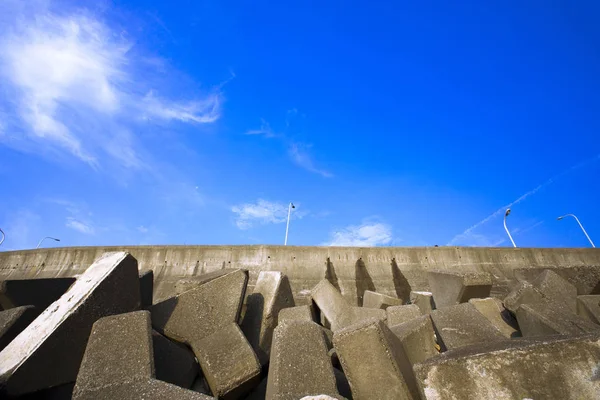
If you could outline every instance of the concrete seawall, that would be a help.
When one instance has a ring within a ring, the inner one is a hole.
[[[357,296],[365,290],[372,290],[406,299],[411,290],[428,290],[427,270],[486,271],[492,274],[494,281],[493,295],[501,297],[507,293],[516,280],[533,278],[542,269],[551,268],[574,284],[580,294],[600,293],[600,250],[592,249],[500,248],[435,247],[388,247],[382,248],[269,246],[130,246],[108,247],[72,247],[0,252],[0,280],[11,279],[70,277],[81,274],[101,254],[108,251],[129,251],[138,261],[140,270],[153,269],[155,278],[154,299],[164,299],[172,293],[176,281],[225,268],[241,268],[250,270],[249,292],[260,270],[278,270],[288,275],[297,302],[303,303],[310,290],[321,279],[328,278],[350,302],[356,302]]]

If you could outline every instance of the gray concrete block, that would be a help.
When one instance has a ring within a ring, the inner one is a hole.
[[[313,307],[311,301],[311,305],[307,305],[291,307],[280,310],[278,318],[278,322],[295,320],[302,321],[316,321],[315,311]]]
[[[15,307],[32,305],[35,306],[39,314],[55,301],[59,299],[69,288],[75,282],[76,278],[48,278],[46,279],[37,279],[5,280],[0,283],[0,307],[6,310]]]
[[[385,309],[390,306],[398,306],[403,304],[403,300],[390,296],[368,290],[365,290],[363,296],[363,304],[362,306],[366,308]]]
[[[140,292],[141,308],[145,309],[151,306],[153,302],[154,276],[153,270],[148,270],[139,274],[140,286]]]
[[[115,384],[94,392],[90,391],[80,393],[77,397],[73,397],[74,400],[170,400],[214,400],[214,398],[206,395],[189,390],[154,379],[149,379],[144,381],[137,381]]]
[[[328,322],[333,332],[361,321],[374,318],[384,321],[388,318],[385,310],[351,306],[347,304],[340,292],[327,280],[322,280],[312,289],[311,294],[313,301],[318,307],[322,315]]]
[[[191,388],[193,391],[210,396],[212,396],[212,393],[206,380],[203,375],[198,375],[195,380]]]
[[[470,298],[484,298],[489,297],[492,285],[491,275],[486,272],[461,272],[439,271],[428,271],[428,280],[437,309],[467,302]]]
[[[156,379],[182,387],[187,389],[191,388],[199,373],[199,366],[192,351],[184,345],[172,341],[155,331],[152,332],[153,352]]]
[[[155,373],[153,353],[153,342],[151,337],[150,316],[148,311],[140,311],[101,318],[94,324],[81,365],[73,393],[73,400],[104,399],[140,399],[154,400],[175,398],[179,399],[202,400],[207,400],[211,398],[200,394],[154,379]]]
[[[577,313],[577,288],[552,270],[544,270],[531,284],[536,288],[548,298],[549,298],[553,301],[566,305],[573,313]]]
[[[412,305],[407,305],[391,306],[386,309],[387,319],[387,323],[389,327],[401,324],[415,318],[422,316],[421,311],[417,305],[411,304]]]
[[[300,321],[289,321],[278,325],[274,333],[270,362],[266,395],[266,399],[299,399],[305,396],[318,395],[323,394],[338,398],[334,373],[327,351],[324,335],[321,327],[314,322]]]
[[[410,303],[418,306],[422,314],[426,315],[430,314],[432,310],[436,308],[434,303],[433,296],[431,292],[419,291],[410,291]]]
[[[418,399],[418,390],[410,364],[399,340],[382,321],[372,319],[363,321],[334,333],[334,346],[352,391],[353,397],[357,399]]]
[[[0,351],[3,349],[20,333],[37,317],[38,313],[34,306],[19,306],[21,307],[12,308],[5,311],[0,311]]]
[[[8,393],[12,395],[22,394],[75,381],[93,323],[101,317],[139,309],[140,303],[137,261],[126,252],[106,253],[100,257],[86,270],[60,299],[53,303],[13,340],[0,354],[0,381]]]
[[[423,399],[587,399],[598,398],[600,393],[600,381],[595,367],[600,363],[600,342],[597,336],[575,338],[546,339],[538,341],[509,340],[466,347],[456,350],[452,350],[414,366]]]
[[[193,342],[191,346],[200,364],[203,373],[214,397],[226,399],[237,399],[251,391],[260,381],[261,366],[257,357],[237,323],[231,322],[220,330],[198,342]]]
[[[437,336],[439,344],[443,351],[482,342],[488,342],[501,340],[505,339],[504,335],[497,329],[470,303],[463,303],[457,305],[435,310],[430,314]]]
[[[238,270],[212,280],[165,301],[156,304],[151,307],[153,327],[166,336],[191,346],[214,396],[227,398],[236,398],[248,391],[257,383],[260,365],[248,341],[237,324],[249,274],[244,270]]]
[[[151,306],[152,325],[157,331],[174,340],[187,344],[191,346],[192,342],[201,340],[233,322],[237,323],[239,316],[248,278],[248,271],[238,270],[237,271],[224,275],[171,298]]]
[[[471,304],[497,329],[507,338],[516,337],[521,336],[519,329],[517,329],[517,322],[510,313],[504,307],[499,299],[493,298],[487,298],[485,299],[470,299],[469,302]]]
[[[583,295],[577,297],[577,314],[580,315],[597,324],[600,324],[600,295]]]
[[[513,313],[523,304],[554,303],[561,307],[567,306],[571,312],[577,313],[577,291],[576,287],[554,272],[550,270],[544,270],[530,283],[526,281],[520,282],[515,289],[510,292],[503,301],[505,307]]]
[[[212,272],[199,275],[190,276],[183,279],[180,279],[175,282],[173,290],[170,296],[175,296],[183,293],[189,290],[197,288],[197,287],[216,279],[235,272],[240,271],[239,269],[221,269]]]
[[[391,332],[399,339],[407,358],[411,365],[422,362],[438,354],[436,347],[435,335],[430,316],[421,316],[418,317],[402,324],[390,327]]]
[[[554,304],[537,303],[535,304],[524,304],[519,307],[515,313],[523,337],[527,337],[562,334],[581,334],[591,332],[596,332],[600,333],[600,326],[583,317],[571,312],[569,306],[560,307]]]
[[[273,332],[278,323],[278,317],[280,310],[290,307],[295,305],[291,288],[287,277],[280,272],[272,271],[260,271],[252,294],[248,296],[246,303],[247,305],[246,312],[242,321],[241,328],[257,355],[261,365],[266,365],[269,361],[270,350]]]

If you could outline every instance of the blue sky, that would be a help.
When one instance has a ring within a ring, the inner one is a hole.
[[[513,208],[507,222],[519,247],[585,247],[590,245],[573,219],[555,221],[560,214],[576,213],[592,238],[600,241],[600,117],[600,46],[599,5],[592,1],[470,2],[367,2],[113,1],[79,2],[3,0],[0,7],[0,226],[7,234],[2,250],[34,247],[43,236],[59,237],[60,243],[46,241],[44,245],[179,244],[283,244],[288,201],[294,201],[289,240],[290,245],[428,246],[434,245],[511,246],[501,223],[506,206]]]

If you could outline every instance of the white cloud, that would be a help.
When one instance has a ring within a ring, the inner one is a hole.
[[[142,225],[135,228],[141,233],[146,233],[148,232],[148,228]]]
[[[133,129],[135,125],[156,119],[196,124],[212,123],[219,118],[222,98],[218,91],[192,100],[168,99],[155,95],[147,70],[141,67],[138,61],[144,58],[136,52],[135,41],[123,29],[113,29],[98,17],[87,11],[52,13],[47,7],[27,8],[0,4],[0,14],[4,13],[6,23],[0,30],[0,87],[8,97],[5,106],[12,116],[10,131],[14,134],[0,136],[0,142],[20,150],[46,154],[68,153],[96,169],[115,160],[124,169],[139,169],[147,167],[139,149],[143,147],[140,138],[131,133],[141,129]],[[12,18],[5,17],[13,11]]]
[[[261,135],[267,138],[271,138],[277,136],[272,129],[267,121],[263,119],[261,119],[261,126],[259,129],[255,129],[249,130],[244,133],[247,135]]]
[[[288,151],[291,159],[297,165],[311,172],[316,173],[324,177],[329,178],[333,177],[333,174],[325,170],[317,168],[314,164],[314,162],[308,151],[308,149],[313,146],[299,143],[292,143],[289,147]]]
[[[354,225],[335,231],[331,235],[331,240],[323,245],[330,246],[345,246],[366,247],[370,247],[390,244],[392,241],[392,233],[391,228],[389,225],[381,223],[364,223],[360,225]]]
[[[238,205],[231,207],[231,211],[237,215],[235,223],[239,229],[247,229],[251,227],[256,223],[265,224],[274,223],[276,224],[286,222],[288,211],[288,204],[267,201],[267,200],[260,199],[255,203],[249,203]],[[296,218],[301,218],[305,215],[302,213],[294,212],[293,215]],[[297,204],[295,208],[299,208]]]
[[[94,234],[95,230],[93,226],[89,223],[88,223],[78,220],[73,217],[67,217],[66,227],[73,229],[80,232],[84,234]]]

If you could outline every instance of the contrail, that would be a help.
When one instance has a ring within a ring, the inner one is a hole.
[[[506,209],[511,207],[523,201],[540,190],[552,184],[556,180],[590,163],[600,159],[600,154],[585,160],[573,166],[554,176],[521,196],[512,202],[500,208],[482,220],[467,229],[462,233],[455,236],[445,245],[452,246],[460,239],[468,235],[473,231],[486,223],[490,220],[500,215],[506,211]]]

